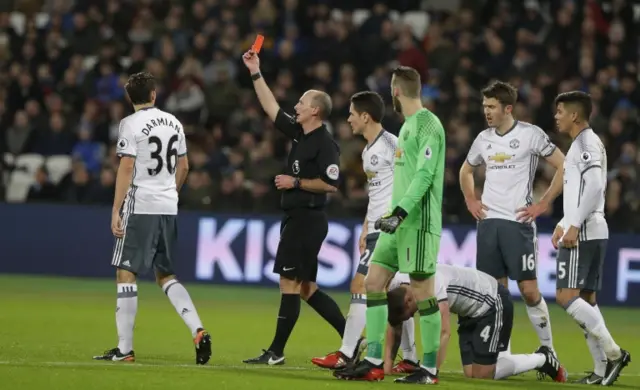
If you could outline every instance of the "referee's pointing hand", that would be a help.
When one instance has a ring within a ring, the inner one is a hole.
[[[293,177],[286,175],[279,175],[277,176],[276,176],[274,181],[277,189],[280,190],[286,190],[294,188],[294,183],[295,181]]]

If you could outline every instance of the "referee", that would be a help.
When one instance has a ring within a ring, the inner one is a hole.
[[[288,156],[285,174],[276,176],[275,185],[282,193],[281,206],[285,214],[281,223],[281,234],[273,272],[280,275],[281,300],[275,335],[270,347],[257,357],[243,361],[249,364],[281,365],[285,363],[284,348],[299,316],[301,297],[319,314],[334,327],[342,339],[346,321],[339,307],[333,299],[318,289],[316,282],[318,267],[317,256],[328,231],[328,223],[324,209],[327,199],[326,193],[335,192],[339,175],[339,148],[322,122],[329,116],[332,106],[330,97],[324,92],[312,90],[305,92],[295,107],[295,117],[282,111],[260,72],[258,54],[250,51],[243,55],[243,60],[251,75],[256,93],[263,108],[276,127],[293,141],[291,150]]]

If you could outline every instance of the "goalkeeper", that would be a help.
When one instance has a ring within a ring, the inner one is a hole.
[[[391,84],[394,109],[406,118],[400,131],[395,156],[391,213],[378,220],[375,226],[382,231],[373,254],[365,284],[367,294],[366,335],[368,346],[367,357],[357,365],[333,372],[338,379],[376,381],[384,379],[383,360],[383,347],[388,315],[387,297],[384,288],[396,272],[409,274],[419,310],[421,339],[424,353],[421,368],[408,376],[396,380],[396,382],[423,384],[438,384],[436,366],[440,340],[441,318],[434,290],[434,278],[442,226],[441,216],[445,162],[445,133],[439,118],[423,107],[420,99],[421,81],[417,71],[408,67],[398,67],[393,73]]]

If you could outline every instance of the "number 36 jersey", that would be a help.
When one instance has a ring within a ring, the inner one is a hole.
[[[140,110],[121,120],[116,152],[119,157],[134,157],[135,161],[132,183],[126,195],[122,211],[126,214],[149,214],[176,215],[178,211],[178,197],[175,176],[178,157],[186,155],[187,151],[184,132],[181,124],[173,115],[153,107]]]

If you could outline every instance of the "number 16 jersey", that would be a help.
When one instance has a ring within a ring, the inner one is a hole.
[[[121,120],[116,152],[119,157],[130,157],[135,158],[134,170],[131,185],[126,195],[122,212],[126,214],[149,214],[176,215],[178,210],[178,196],[175,178],[178,157],[186,155],[187,151],[184,132],[181,124],[173,115],[153,107],[140,110]]]

